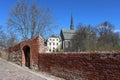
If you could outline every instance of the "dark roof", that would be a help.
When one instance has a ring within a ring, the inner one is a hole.
[[[64,29],[62,29],[61,32],[61,38],[65,40],[71,40],[74,35],[76,34],[76,30]]]

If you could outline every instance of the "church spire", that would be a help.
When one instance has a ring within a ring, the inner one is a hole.
[[[71,13],[71,21],[70,26],[70,30],[74,30],[74,26],[73,17]]]

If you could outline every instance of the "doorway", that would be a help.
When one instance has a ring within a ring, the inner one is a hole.
[[[30,47],[28,46],[27,46],[23,47],[23,48],[25,60],[25,66],[29,68],[30,68]]]

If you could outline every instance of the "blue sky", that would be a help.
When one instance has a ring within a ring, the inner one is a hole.
[[[74,26],[76,27],[79,23],[86,24],[90,24],[94,26],[99,24],[105,21],[108,21],[112,23],[113,24],[114,24],[116,30],[120,30],[120,0],[36,0],[37,4],[42,7],[49,8],[50,8],[53,15],[55,19],[54,21],[56,21],[53,23],[58,24],[58,29],[56,30],[55,31],[56,34],[60,34],[59,33],[62,28],[69,28],[70,24],[70,19],[71,13],[73,14],[74,22]],[[9,10],[13,5],[16,1],[17,0],[0,0],[0,25],[6,25],[6,20],[8,16],[9,12]],[[32,1],[34,0],[28,0],[28,2]]]

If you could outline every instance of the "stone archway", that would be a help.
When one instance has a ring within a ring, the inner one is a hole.
[[[30,68],[30,47],[28,46],[24,46],[23,48],[24,56],[25,61],[24,59],[25,63],[25,66],[29,68]]]

